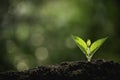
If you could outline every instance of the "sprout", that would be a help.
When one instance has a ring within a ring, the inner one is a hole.
[[[88,48],[91,44],[91,40],[89,39],[88,38],[87,43],[86,41]]]
[[[77,45],[86,56],[87,60],[90,62],[92,57],[97,50],[99,49],[102,44],[106,41],[107,37],[100,39],[97,40],[91,44],[91,40],[90,39],[86,40],[88,41],[86,42],[81,38],[77,36],[73,36],[72,34],[73,41],[74,40]]]

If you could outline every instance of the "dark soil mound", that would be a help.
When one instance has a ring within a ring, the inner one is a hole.
[[[98,61],[87,62],[83,61],[69,62],[65,62],[58,65],[44,66],[40,66],[40,67],[29,70],[24,71],[20,72],[6,72],[0,73],[0,80],[120,80],[120,64],[118,63],[114,63],[113,61],[109,61],[97,60]]]

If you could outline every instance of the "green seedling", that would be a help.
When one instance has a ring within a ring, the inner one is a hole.
[[[85,42],[83,39],[77,36],[73,36],[72,34],[73,41],[74,40],[77,45],[86,56],[87,59],[90,63],[92,56],[93,58],[94,53],[99,49],[102,44],[106,41],[107,37],[100,39],[97,40],[91,44],[91,40],[89,39]]]

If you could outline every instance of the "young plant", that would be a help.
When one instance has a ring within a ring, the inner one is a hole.
[[[89,39],[85,42],[83,39],[77,36],[73,36],[72,34],[73,41],[74,40],[77,45],[86,56],[87,60],[90,62],[92,57],[94,54],[100,47],[105,41],[107,38],[107,37],[100,39],[97,40],[91,44],[91,40]]]

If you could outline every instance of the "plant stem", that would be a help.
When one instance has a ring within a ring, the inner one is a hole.
[[[88,48],[87,55],[88,53],[87,58],[88,62],[92,61],[91,60],[90,52],[90,48],[88,46]]]
[[[88,63],[89,62],[91,61],[91,56],[87,56]]]

